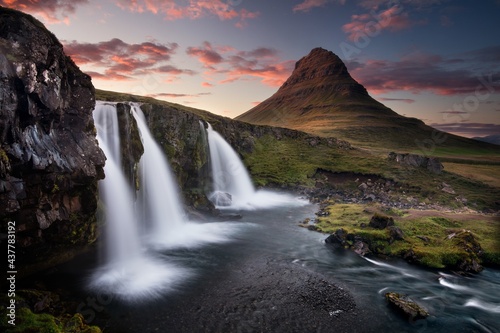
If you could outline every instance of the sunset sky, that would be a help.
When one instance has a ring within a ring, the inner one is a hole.
[[[428,124],[447,131],[466,136],[483,136],[500,133],[500,0],[358,0],[137,0],[0,0],[0,5],[21,10],[37,17],[62,41],[66,51],[85,72],[91,75],[96,88],[150,96],[232,117],[239,115],[273,94],[292,72],[295,62],[316,46],[335,52],[346,64],[352,76],[365,87],[373,97],[402,115],[419,118]]]

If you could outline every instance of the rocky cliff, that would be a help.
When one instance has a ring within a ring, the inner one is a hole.
[[[97,144],[92,114],[95,103],[94,88],[88,75],[83,74],[70,58],[64,54],[62,45],[41,23],[32,17],[20,12],[0,7],[0,218],[2,222],[2,232],[5,232],[7,221],[15,221],[17,230],[17,251],[18,264],[47,262],[48,258],[55,259],[73,249],[92,242],[96,239],[97,180],[103,177],[104,156]]]

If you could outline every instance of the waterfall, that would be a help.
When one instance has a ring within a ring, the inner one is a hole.
[[[139,189],[140,210],[139,214],[152,228],[151,233],[153,237],[152,241],[166,244],[175,237],[173,237],[183,226],[187,219],[183,211],[179,195],[178,187],[174,179],[168,163],[164,154],[157,143],[152,136],[146,122],[143,112],[137,104],[132,104],[132,112],[138,126],[144,148],[144,152],[139,164],[139,173],[140,191]]]
[[[264,209],[279,206],[290,206],[303,205],[307,204],[307,200],[300,199],[286,194],[263,190],[256,191],[249,174],[243,163],[235,151],[226,140],[208,124],[207,133],[210,156],[210,162],[213,186],[209,198],[215,205],[218,208],[253,210],[254,209]]]
[[[151,254],[146,252],[142,243],[138,229],[137,217],[131,188],[127,181],[121,168],[120,139],[116,106],[108,103],[98,102],[93,114],[97,132],[97,138],[100,146],[107,158],[104,170],[106,178],[99,182],[99,194],[105,208],[105,249],[104,264],[91,276],[90,288],[112,294],[122,299],[154,298],[180,281],[185,279],[188,274],[186,270],[161,262]]]
[[[208,124],[207,134],[210,153],[210,159],[213,182],[213,189],[210,198],[216,206],[228,206],[245,204],[252,200],[255,194],[255,190],[248,172],[242,162],[238,155],[230,145],[224,139],[219,133],[213,130],[212,126]]]
[[[118,223],[107,223],[105,232],[107,248],[106,255],[106,261],[115,263],[119,265],[126,266],[132,260],[137,259],[141,252],[140,248],[139,235],[137,231],[137,226],[134,217],[134,210],[130,203],[133,202],[132,195],[129,187],[121,169],[120,143],[117,113],[112,105],[103,104],[97,107],[94,113],[94,117],[97,129],[97,138],[100,146],[107,158],[104,170],[106,178],[99,182],[99,190],[100,196],[106,205],[106,221],[121,221]]]

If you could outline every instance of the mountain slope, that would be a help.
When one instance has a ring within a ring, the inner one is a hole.
[[[365,88],[351,77],[341,59],[332,52],[316,47],[309,54],[298,61],[292,74],[274,95],[235,119],[255,124],[277,126],[295,129],[322,136],[331,136],[347,140],[359,146],[384,151],[393,149],[418,151],[427,155],[447,155],[455,150],[464,151],[473,151],[479,155],[500,154],[498,147],[438,131],[417,119],[402,116],[370,97]]]

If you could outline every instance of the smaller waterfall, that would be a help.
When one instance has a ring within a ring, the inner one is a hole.
[[[305,205],[307,201],[285,194],[262,190],[256,191],[253,185],[249,174],[239,156],[229,144],[218,132],[214,131],[211,125],[208,122],[207,134],[210,153],[210,161],[213,185],[209,198],[218,208],[239,209],[262,209],[280,206],[286,206]]]
[[[229,206],[233,204],[239,205],[247,203],[252,200],[255,194],[255,190],[248,172],[237,154],[231,146],[222,137],[219,133],[213,130],[212,126],[208,124],[207,132],[210,154],[210,159],[213,183],[213,191],[210,198],[216,206]]]

